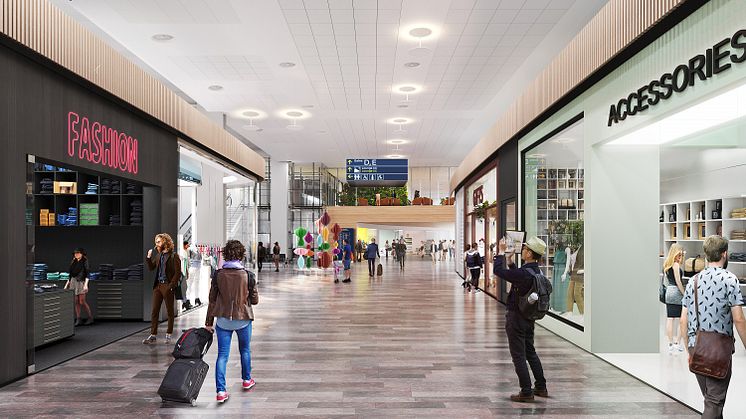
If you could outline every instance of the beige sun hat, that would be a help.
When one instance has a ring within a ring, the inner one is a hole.
[[[523,244],[536,253],[543,256],[545,254],[547,245],[544,241],[537,237],[533,236],[527,240],[527,242]]]

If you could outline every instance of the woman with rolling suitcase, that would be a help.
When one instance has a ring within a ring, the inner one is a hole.
[[[251,363],[250,344],[252,329],[252,322],[254,318],[252,306],[258,304],[258,293],[253,273],[247,272],[241,262],[245,256],[245,246],[239,241],[230,239],[222,250],[224,261],[223,267],[215,272],[212,279],[205,328],[217,335],[218,345],[218,355],[216,365],[216,384],[217,394],[216,399],[218,403],[223,403],[230,397],[226,389],[225,376],[226,368],[229,356],[232,336],[235,331],[238,338],[242,375],[242,389],[248,390],[255,386],[255,382],[251,377]]]

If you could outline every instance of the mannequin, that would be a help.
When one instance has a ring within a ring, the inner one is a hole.
[[[569,285],[567,289],[567,303],[566,307],[567,311],[573,311],[573,304],[577,304],[579,313],[582,315],[584,314],[584,250],[581,244],[575,253],[568,253],[568,258],[565,270],[562,276],[562,282],[566,281],[569,273]]]
[[[569,282],[564,280],[563,277],[567,271],[566,269],[569,255],[571,254],[569,246],[565,247],[563,243],[558,243],[557,248],[560,249],[556,251],[553,260],[553,274],[552,272],[553,291],[551,295],[550,306],[553,310],[562,313],[567,312],[567,289],[569,285]]]

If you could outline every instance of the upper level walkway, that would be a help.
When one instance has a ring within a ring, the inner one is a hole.
[[[313,416],[318,417],[397,417],[479,418],[533,416],[550,418],[611,417],[627,418],[696,417],[696,413],[592,355],[537,326],[536,347],[544,365],[551,397],[531,403],[512,403],[508,397],[519,389],[504,334],[504,308],[485,294],[464,294],[452,262],[434,263],[411,257],[403,274],[393,261],[384,262],[384,277],[369,278],[364,264],[353,265],[353,282],[334,284],[332,274],[263,271],[252,341],[252,375],[258,385],[250,392],[242,393],[236,338],[228,367],[228,386],[232,396],[224,405],[216,406],[214,374],[217,342],[205,357],[211,368],[196,406],[162,405],[156,391],[171,359],[171,345],[142,346],[143,332],[0,389],[0,417],[69,417],[222,416],[267,417]],[[177,319],[177,330],[204,324],[204,308]]]

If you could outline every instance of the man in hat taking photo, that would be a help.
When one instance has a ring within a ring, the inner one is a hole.
[[[512,359],[518,377],[521,390],[518,394],[511,395],[510,400],[517,402],[523,402],[534,401],[534,396],[548,397],[548,392],[541,362],[534,348],[534,330],[535,322],[523,316],[519,310],[518,302],[520,296],[526,295],[531,290],[534,283],[534,274],[540,272],[539,261],[546,251],[546,243],[537,237],[532,237],[522,246],[521,255],[524,262],[521,267],[517,268],[513,260],[513,252],[506,254],[507,245],[504,238],[499,241],[499,252],[494,261],[493,274],[512,284],[507,300],[506,325],[505,327]],[[536,385],[532,387],[528,366],[530,366]]]

